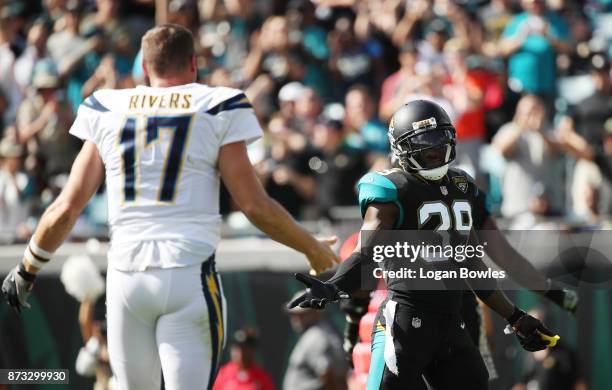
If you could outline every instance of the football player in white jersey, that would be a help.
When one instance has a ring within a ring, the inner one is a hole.
[[[70,132],[85,142],[73,165],[69,180],[59,197],[45,212],[19,264],[5,279],[2,288],[9,304],[18,311],[25,307],[38,271],[45,265],[69,234],[78,216],[106,177],[111,245],[108,255],[107,292],[108,343],[111,365],[121,389],[154,390],[160,388],[161,369],[167,389],[211,388],[223,345],[225,304],[219,278],[215,270],[214,255],[219,239],[219,175],[241,209],[254,224],[273,239],[305,254],[313,270],[318,274],[339,260],[330,247],[336,239],[317,240],[300,227],[281,206],[267,195],[257,179],[246,152],[246,144],[260,137],[262,130],[246,97],[241,90],[197,84],[193,37],[189,31],[177,25],[162,25],[149,30],[142,39],[143,67],[151,85],[122,90],[98,90],[83,102]]]

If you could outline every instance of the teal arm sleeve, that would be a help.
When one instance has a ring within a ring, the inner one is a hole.
[[[359,203],[362,216],[364,216],[368,206],[371,203],[393,203],[397,205],[400,211],[398,219],[394,227],[398,228],[402,225],[404,216],[403,207],[399,201],[397,188],[391,180],[384,176],[377,173],[368,173],[358,182],[359,196]]]

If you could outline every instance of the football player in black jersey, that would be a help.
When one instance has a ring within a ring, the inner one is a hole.
[[[360,205],[364,220],[361,231],[405,230],[478,232],[482,230],[498,231],[485,206],[485,195],[464,172],[449,167],[455,156],[455,130],[446,112],[435,103],[425,100],[417,100],[404,105],[394,114],[389,127],[389,137],[393,153],[402,168],[364,175],[358,184]],[[423,376],[432,389],[486,389],[488,375],[481,356],[470,336],[459,313],[462,306],[462,289],[438,291],[410,289],[402,279],[386,279],[390,297],[381,307],[374,331],[373,352],[367,389],[421,388]],[[359,247],[339,268],[335,275],[326,282],[301,274],[295,276],[308,287],[305,293],[292,302],[292,306],[323,308],[326,303],[363,290],[361,269],[368,260],[361,252]],[[557,337],[540,322],[512,304],[501,290],[489,284],[485,288],[470,286],[481,300],[506,319],[523,347],[531,352],[553,346]],[[511,247],[501,234],[488,236],[487,254],[512,276],[528,288],[546,295],[563,306],[576,308],[575,294],[557,288]],[[480,261],[472,261],[471,267],[484,267]],[[368,246],[369,242],[362,242],[360,246]]]

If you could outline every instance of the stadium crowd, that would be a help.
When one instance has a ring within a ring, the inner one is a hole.
[[[411,99],[429,97],[444,106],[457,124],[457,163],[488,189],[490,206],[518,228],[530,228],[553,215],[576,223],[601,225],[612,209],[612,118],[612,104],[609,66],[612,4],[608,1],[520,0],[317,0],[266,1],[262,0],[168,0],[168,13],[156,9],[154,0],[46,0],[34,1],[0,0],[0,241],[20,241],[29,236],[38,216],[61,189],[80,144],[67,133],[81,101],[99,88],[124,88],[145,83],[141,67],[140,36],[157,21],[168,21],[187,26],[196,37],[199,82],[245,89],[266,132],[265,139],[250,146],[250,156],[267,191],[299,219],[335,218],[333,208],[356,205],[355,183],[367,170],[389,167],[387,123],[396,108]],[[79,228],[104,225],[104,189],[99,190]],[[225,214],[234,208],[226,194],[221,201]]]

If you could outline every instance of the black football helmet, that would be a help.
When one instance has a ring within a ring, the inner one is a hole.
[[[402,168],[407,171],[417,173],[424,178],[430,180],[440,180],[446,173],[449,165],[455,158],[456,133],[453,125],[448,115],[442,107],[432,101],[424,100],[414,100],[400,107],[394,114],[390,122],[388,132],[393,158],[397,160]]]

